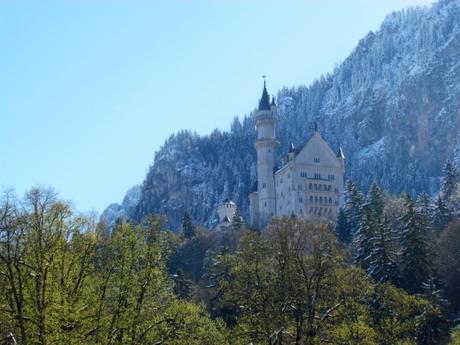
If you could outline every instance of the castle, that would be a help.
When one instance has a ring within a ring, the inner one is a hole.
[[[313,134],[301,150],[296,150],[292,143],[290,146],[282,168],[277,169],[276,152],[279,143],[276,138],[275,130],[276,126],[277,108],[273,97],[270,102],[265,82],[256,117],[257,140],[255,146],[257,153],[257,176],[258,180],[256,190],[250,194],[250,225],[254,228],[264,228],[272,217],[277,217],[293,215],[304,218],[313,218],[335,220],[340,206],[343,202],[344,178],[344,155],[341,148],[335,153],[321,136],[316,125]]]
[[[258,229],[262,229],[268,224],[271,218],[294,215],[303,218],[335,221],[340,207],[343,203],[344,179],[344,155],[341,148],[335,153],[319,133],[317,125],[315,125],[313,134],[301,150],[297,150],[292,143],[290,145],[282,167],[278,169],[276,159],[276,151],[279,144],[275,132],[276,127],[277,107],[273,97],[270,103],[265,81],[256,117],[257,140],[255,146],[257,153],[257,181],[255,190],[249,195],[250,201],[250,227]],[[217,229],[224,229],[230,226],[237,207],[235,203],[227,199],[218,206],[219,224]]]

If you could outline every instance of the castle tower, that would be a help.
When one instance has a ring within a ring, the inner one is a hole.
[[[276,139],[275,132],[277,109],[274,99],[270,102],[265,82],[257,113],[256,114],[256,126],[258,137],[255,146],[257,153],[258,199],[258,226],[262,228],[265,227],[271,218],[276,215],[276,197],[274,177],[276,150],[278,143]]]

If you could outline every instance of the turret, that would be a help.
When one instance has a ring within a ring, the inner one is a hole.
[[[343,151],[341,147],[340,146],[337,154],[337,157],[341,163],[342,167],[344,167],[344,163],[345,157]]]
[[[226,217],[231,220],[232,220],[236,212],[236,208],[237,208],[236,204],[232,201],[228,199],[225,199],[222,203],[218,205],[217,210],[219,221],[220,222],[222,223]]]
[[[293,143],[292,142],[289,146],[289,148],[287,156],[287,163],[293,162],[295,158],[297,151]]]

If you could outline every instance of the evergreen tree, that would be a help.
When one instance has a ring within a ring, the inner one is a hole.
[[[190,280],[186,278],[184,271],[180,268],[179,268],[176,273],[177,274],[173,275],[173,280],[174,284],[173,286],[173,290],[177,297],[181,299],[190,299],[191,295],[191,290],[192,284]]]
[[[232,219],[232,227],[234,231],[239,231],[243,226],[244,225],[242,217],[240,213],[239,208],[236,208],[236,210],[235,214]]]
[[[428,231],[426,222],[424,218],[417,209],[414,200],[408,195],[405,196],[405,206],[406,210],[401,219],[403,230],[402,234],[401,277],[402,286],[410,293],[422,293],[423,284],[429,280],[432,272],[431,250],[428,241]]]
[[[339,212],[337,220],[337,224],[335,228],[335,233],[338,239],[343,243],[350,243],[351,241],[351,235],[347,217],[345,211],[343,207],[339,208]]]
[[[396,236],[385,219],[383,222],[376,227],[376,231],[372,240],[372,249],[370,255],[369,261],[368,274],[378,281],[381,282],[389,282],[396,283],[398,275],[397,261],[396,240]]]
[[[382,224],[383,220],[383,212],[385,204],[384,194],[383,193],[376,183],[373,183],[368,194],[368,199],[369,205],[371,209],[374,220],[378,225]]]
[[[348,180],[346,186],[344,212],[347,219],[348,225],[348,232],[352,235],[350,236],[355,236],[355,233],[358,231],[361,217],[361,209],[364,203],[364,197],[360,190],[355,182]]]
[[[432,215],[432,221],[434,231],[438,234],[442,232],[445,227],[453,218],[452,212],[443,199],[439,194],[435,202]]]
[[[434,280],[432,278],[422,285],[423,294],[422,294],[424,299],[428,301],[424,307],[423,316],[421,319],[420,331],[418,337],[418,344],[423,345],[428,345],[445,343],[446,339],[444,339],[448,333],[449,327],[449,320],[444,316],[445,308],[447,301],[442,297],[441,292]]]
[[[183,234],[186,239],[190,239],[194,237],[196,233],[195,231],[195,227],[192,222],[191,217],[188,211],[185,211],[183,216],[182,223],[182,230]]]
[[[354,234],[353,244],[355,253],[354,258],[354,263],[363,267],[367,272],[370,265],[370,257],[373,247],[373,241],[376,231],[376,224],[374,220],[372,209],[369,203],[367,201],[363,206],[361,210],[361,218],[359,224],[358,230]]]
[[[440,194],[443,199],[448,202],[450,200],[454,193],[460,180],[460,173],[452,163],[448,160],[445,164],[443,168],[443,176],[441,180],[441,185]]]

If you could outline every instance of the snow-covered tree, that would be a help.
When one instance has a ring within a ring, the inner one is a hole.
[[[426,220],[422,214],[417,210],[417,205],[410,195],[406,195],[405,200],[405,212],[401,219],[402,227],[402,235],[401,242],[402,248],[400,274],[401,284],[409,293],[421,293],[423,289],[423,284],[430,279],[432,271],[432,253],[428,237],[428,232]]]

